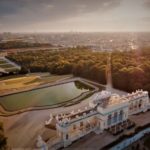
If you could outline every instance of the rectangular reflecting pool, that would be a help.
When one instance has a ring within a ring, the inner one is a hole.
[[[11,111],[21,110],[21,109],[40,106],[40,107],[45,106],[50,106],[65,102],[75,98],[81,95],[83,93],[92,90],[92,88],[78,81],[73,81],[75,82],[71,82],[54,86],[48,87],[43,88],[30,91],[23,92],[6,96],[0,97],[0,103],[6,110]]]

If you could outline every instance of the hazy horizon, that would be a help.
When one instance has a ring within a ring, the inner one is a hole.
[[[23,31],[25,32],[21,31],[16,32],[18,31],[0,31],[0,34],[6,33],[19,34],[54,34],[65,33],[63,34],[67,33],[65,34],[80,33],[84,33],[82,34],[86,33],[84,34],[89,33],[150,33],[150,31]]]
[[[0,32],[30,33],[47,33],[47,32],[51,33],[73,32],[150,32],[150,0],[98,0],[100,1],[94,0],[60,0],[62,1],[56,0],[0,0]]]

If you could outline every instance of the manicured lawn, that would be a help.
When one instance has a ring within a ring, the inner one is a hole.
[[[25,77],[21,77],[4,80],[1,80],[0,83],[3,83],[0,88],[0,90],[10,90],[15,88],[19,89],[20,88],[26,87],[28,85],[34,85],[34,83],[40,84],[34,79],[38,79],[40,77],[36,76],[27,76],[29,77],[23,76]]]
[[[6,69],[4,68],[9,68],[14,67],[12,64],[6,63],[8,64],[4,64],[0,65],[0,67]]]
[[[0,59],[0,64],[3,64],[8,62],[2,59]]]
[[[0,77],[0,81],[10,79],[22,77],[24,77],[24,75],[18,74],[14,75],[13,75]]]
[[[14,78],[4,80],[0,80],[0,83],[3,83],[0,88],[0,90],[12,90],[10,89],[19,88],[17,89],[29,86],[36,86],[40,84],[49,83],[55,82],[61,79],[66,79],[64,78],[72,77],[72,75],[61,75],[63,76],[56,75],[52,75],[47,77],[43,77],[39,78],[41,77],[37,75],[28,75],[30,76],[25,76]]]
[[[71,77],[73,77],[73,75],[55,75],[51,76],[42,78],[42,81],[47,83],[47,82],[51,83],[52,82],[56,82],[54,81],[60,80]]]

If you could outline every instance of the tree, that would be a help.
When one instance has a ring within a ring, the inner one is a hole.
[[[4,135],[3,125],[4,124],[0,123],[0,150],[5,150],[6,148],[7,143],[7,139]]]

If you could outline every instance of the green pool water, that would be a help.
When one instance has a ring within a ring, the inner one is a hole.
[[[67,101],[68,101],[78,96],[84,92],[86,92],[93,89],[91,89],[91,88],[78,81],[73,81],[75,82],[71,82],[59,85],[53,86],[35,90],[19,93],[2,97],[0,97],[0,103],[6,110],[10,111],[14,111],[30,107],[43,106],[48,106],[53,105]]]

